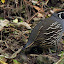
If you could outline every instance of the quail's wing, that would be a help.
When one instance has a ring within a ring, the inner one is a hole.
[[[33,44],[34,41],[36,40],[38,43],[40,41],[46,44],[51,44],[51,42],[54,42],[56,45],[56,39],[59,39],[61,34],[62,29],[61,24],[58,23],[58,21],[52,20],[50,16],[49,18],[44,19],[46,20],[41,20],[41,22],[40,22],[35,26],[30,35],[27,43],[24,48],[26,48]],[[52,40],[51,41],[51,39],[52,39]]]
[[[56,45],[56,43],[60,40],[62,33],[62,27],[60,23],[59,22],[52,19],[50,18],[52,17],[45,19],[43,23],[43,27],[40,27],[40,29],[36,39],[36,43],[40,43],[38,44],[45,45]],[[43,44],[41,44],[41,43],[42,43]]]
[[[39,30],[43,23],[43,20],[41,20],[34,28],[33,30],[32,30],[27,43],[24,47],[25,48],[30,47],[28,46],[32,45],[36,38],[38,34]]]

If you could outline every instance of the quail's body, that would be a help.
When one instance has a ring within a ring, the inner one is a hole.
[[[37,44],[37,41],[40,45],[45,46],[43,45],[48,46],[55,46],[60,39],[62,34],[62,30],[61,23],[60,25],[57,21],[51,20],[49,17],[47,22],[47,18],[44,22],[46,22],[44,24],[41,28],[40,26],[39,32],[36,39],[35,39]],[[42,27],[44,26],[45,24],[45,27]],[[54,23],[51,23],[52,22]],[[49,24],[46,24],[47,23]]]
[[[32,31],[30,35],[29,39],[27,43],[23,49],[27,48],[28,47],[34,43],[35,44],[46,47],[50,47],[49,48],[53,46],[57,46],[57,45],[59,42],[62,36],[62,28],[64,28],[63,23],[64,20],[60,19],[57,15],[58,14],[53,14],[52,16],[44,20],[40,20],[42,21],[38,23]]]

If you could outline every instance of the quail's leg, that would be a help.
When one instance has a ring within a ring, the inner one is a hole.
[[[49,48],[47,49],[43,49],[43,54],[50,54],[48,53],[52,54],[51,49]]]
[[[61,45],[61,42],[59,42],[57,48],[57,52],[61,52],[61,47],[62,49]]]
[[[46,54],[46,50],[47,51],[44,47],[43,49],[43,54]]]
[[[51,50],[52,49],[48,48],[50,54],[52,54]]]

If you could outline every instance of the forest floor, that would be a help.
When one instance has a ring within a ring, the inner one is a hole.
[[[57,52],[53,50],[55,49],[51,49],[51,52],[53,53],[49,54],[43,54],[42,48],[38,47],[38,46],[30,48],[32,47],[30,47],[28,48],[23,51],[20,50],[22,50],[23,47],[27,42],[32,29],[34,28],[39,21],[41,19],[45,20],[44,19],[49,17],[53,14],[50,12],[53,12],[64,11],[64,3],[63,3],[64,1],[63,0],[61,1],[56,0],[52,1],[53,0],[49,1],[51,0],[42,0],[44,1],[38,0],[33,1],[29,0],[14,0],[16,1],[10,0],[9,1],[7,0],[8,1],[2,0],[0,2],[0,64],[55,64],[53,63],[58,64],[64,64],[64,39],[63,41],[64,37],[61,39],[59,49],[59,51]],[[22,52],[21,54],[20,51]],[[62,35],[64,36],[64,34]]]

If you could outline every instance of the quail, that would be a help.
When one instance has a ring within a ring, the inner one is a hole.
[[[64,31],[64,11],[61,11],[57,13],[56,12],[52,14],[52,16],[43,20],[42,20],[35,26],[30,35],[27,43],[23,48],[23,50],[26,48],[30,47],[31,45],[36,43],[39,47],[40,44],[40,46],[44,46],[46,48],[50,48],[54,46],[57,47],[58,43],[59,43],[62,36],[62,34]]]

